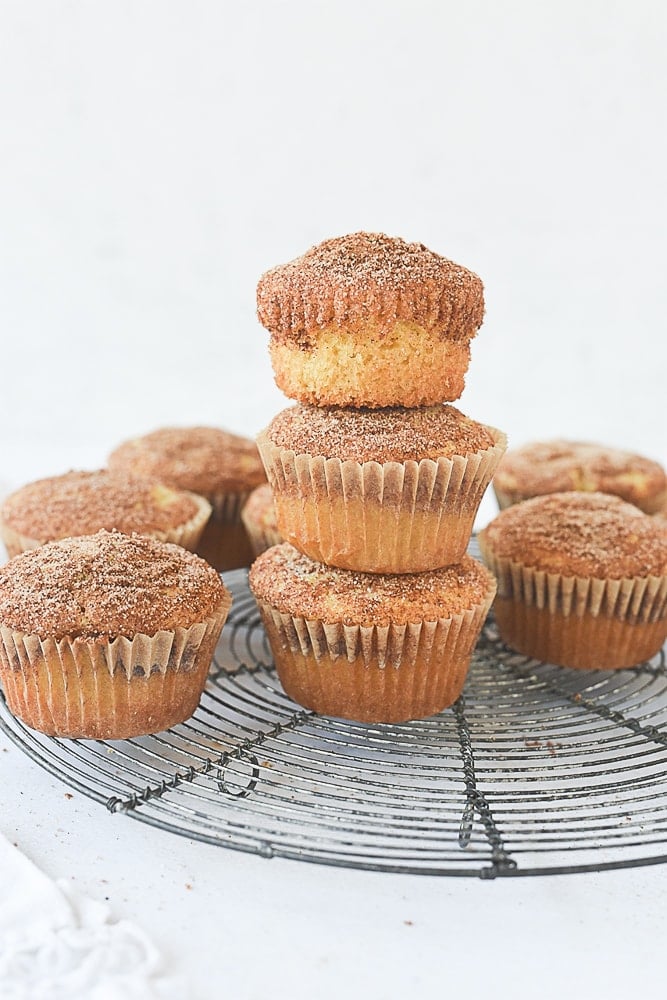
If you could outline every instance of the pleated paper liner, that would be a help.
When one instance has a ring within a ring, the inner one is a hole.
[[[501,488],[494,482],[492,482],[493,491],[500,510],[503,510],[528,498],[528,497],[518,491],[513,491]]]
[[[232,569],[248,566],[254,558],[254,553],[244,525],[241,519],[241,512],[251,490],[240,493],[221,493],[207,494],[206,498],[213,508],[211,517],[206,525],[199,543],[195,551],[211,565],[221,572]]]
[[[415,573],[458,563],[466,550],[481,499],[506,448],[505,434],[489,427],[495,442],[492,447],[467,456],[389,463],[341,461],[337,459],[303,455],[275,446],[263,431],[256,440],[274,493],[278,528],[283,538],[317,561],[340,568],[377,573]]]
[[[196,494],[188,494],[197,506],[196,513],[187,521],[168,530],[142,532],[162,541],[177,544],[190,551],[195,551],[204,532],[212,511],[211,504],[204,498]],[[48,540],[46,539],[39,540],[31,538],[16,531],[7,523],[0,521],[0,533],[10,558],[23,552],[38,548]]]
[[[131,638],[41,638],[0,626],[0,677],[9,710],[30,727],[52,736],[98,739],[120,739],[162,731],[190,717],[199,702],[216,645],[231,605],[231,597],[227,594],[215,612],[203,622],[170,631],[160,631],[153,636],[138,634]]]
[[[581,669],[620,669],[635,666],[658,652],[667,636],[667,578],[654,576],[605,580],[554,574],[537,570],[494,556],[482,534],[479,538],[483,559],[498,581],[498,595],[495,600],[494,611],[500,634],[507,645],[526,655],[559,665]]]
[[[454,616],[433,621],[377,626],[327,624],[283,613],[259,598],[258,603],[279,677],[287,694],[300,704],[319,713],[366,722],[397,722],[428,717],[451,705],[462,691],[474,648],[495,592],[495,585],[491,585],[485,600],[472,608]]]
[[[246,530],[254,555],[257,556],[271,547],[279,544],[284,541],[279,531],[245,518],[243,518]]]

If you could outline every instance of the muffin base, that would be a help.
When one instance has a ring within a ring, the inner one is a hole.
[[[498,581],[498,592],[494,604],[494,612],[501,637],[508,646],[528,656],[557,665],[582,669],[621,669],[638,665],[658,652],[667,636],[667,577],[633,577],[614,579],[569,576],[542,571],[496,556],[486,536],[486,530],[477,535],[483,560]]]
[[[362,501],[331,502],[325,518],[315,502],[298,502],[282,496],[276,506],[281,510],[278,516],[283,528],[283,538],[316,561],[339,568],[366,572],[411,574],[457,564],[468,547],[478,506],[465,505],[456,510],[438,515],[428,511],[402,511]],[[363,528],[363,534],[350,530],[350,524]]]
[[[273,491],[278,528],[282,538],[317,561],[343,569],[376,573],[415,573],[456,564],[466,551],[479,504],[507,445],[504,433],[489,427],[495,442],[491,448],[470,455],[399,463],[356,462],[301,455],[272,444],[265,430],[256,439]]]
[[[461,694],[468,671],[470,656],[447,662],[441,671],[429,670],[429,664],[416,661],[401,668],[367,666],[360,656],[350,663],[345,659],[319,661],[313,656],[293,654],[275,658],[277,672],[286,693],[299,704],[318,713],[362,722],[391,723],[426,718],[451,706]]]
[[[558,611],[518,603],[509,598],[496,597],[494,611],[501,638],[511,648],[538,660],[576,669],[612,670],[630,668],[651,658],[662,648],[667,628],[664,621],[644,622],[626,622],[601,615],[565,615]]]
[[[231,603],[228,596],[206,622],[170,632],[159,632],[155,636],[137,635],[132,640],[122,637],[114,639],[45,639],[4,628],[0,629],[0,679],[10,711],[30,727],[51,736],[94,739],[122,739],[162,731],[192,716],[199,702],[216,645]]]
[[[262,601],[258,602],[277,672],[286,693],[301,705],[319,713],[363,722],[389,723],[429,717],[452,705],[463,689],[473,650],[495,592],[493,583],[485,600],[471,609],[449,618],[436,621],[384,626],[359,626],[309,621],[283,613]]]
[[[304,347],[272,337],[270,351],[276,384],[289,397],[304,403],[320,406],[383,407],[397,406],[416,407],[457,400],[464,390],[464,378],[470,362],[470,339],[447,340],[414,323],[399,321],[388,331],[370,325],[359,331],[335,325],[319,330],[314,344]]]
[[[254,551],[241,517],[241,511],[249,495],[249,491],[240,494],[212,495],[206,496],[213,509],[211,516],[205,527],[195,551],[200,556],[220,572],[249,566],[254,558]]]

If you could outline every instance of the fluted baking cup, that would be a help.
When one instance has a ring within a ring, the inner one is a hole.
[[[264,431],[256,439],[274,495],[278,528],[282,537],[313,559],[339,568],[378,573],[415,573],[458,563],[466,550],[481,499],[506,448],[505,434],[489,427],[494,439],[494,446],[467,456],[387,463],[342,461],[335,458],[313,457],[275,446]]]
[[[325,623],[283,613],[260,598],[258,602],[279,677],[287,693],[300,704],[317,712],[367,722],[396,722],[428,717],[451,705],[459,696],[464,684],[473,650],[495,592],[493,583],[485,600],[472,608],[454,616],[433,621],[375,626]]]
[[[245,527],[241,519],[241,511],[249,496],[251,491],[246,491],[241,493],[221,493],[207,494],[206,498],[212,507],[212,514],[205,528],[195,551],[219,572],[251,565],[254,553]]]
[[[268,549],[283,542],[284,540],[279,531],[263,525],[242,516],[243,521],[254,555],[257,556]]]
[[[203,622],[153,635],[137,634],[132,638],[121,636],[114,638],[43,638],[0,626],[0,677],[9,710],[29,726],[48,735],[97,739],[121,739],[165,730],[191,716],[199,701],[217,642],[231,605],[231,597],[227,593],[214,613]]]
[[[479,539],[483,560],[499,581],[494,609],[500,635],[508,645],[527,655],[560,665],[584,669],[617,669],[635,665],[653,656],[661,647],[667,636],[667,578],[652,576],[604,580],[549,573],[494,556],[482,534]]]

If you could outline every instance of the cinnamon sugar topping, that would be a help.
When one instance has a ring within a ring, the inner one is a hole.
[[[217,428],[197,426],[186,428],[163,428],[121,444],[109,457],[110,469],[154,480],[176,488],[190,490],[208,497],[224,492],[245,492],[265,481],[266,477],[254,441]]]
[[[598,491],[617,495],[649,512],[655,512],[667,498],[667,477],[664,470],[658,463],[632,453],[591,443],[555,440],[529,444],[507,453],[498,468],[494,482],[499,490],[527,497],[568,490]]]
[[[269,424],[268,435],[274,445],[301,454],[330,457],[359,462],[375,461],[380,463],[414,461],[459,455],[465,456],[492,448],[497,441],[491,429],[470,419],[453,406],[446,405],[418,408],[401,407],[373,410],[369,409],[329,408],[298,405],[282,410]]]
[[[203,501],[187,493],[109,471],[72,471],[64,475],[41,480],[28,484],[9,496],[2,505],[1,521],[24,536],[43,542],[75,535],[92,533],[102,529],[144,533],[163,532],[184,524],[196,515]]]
[[[667,573],[667,536],[652,518],[617,497],[600,493],[563,492],[534,498],[503,510],[481,533],[480,541],[491,555],[540,570],[561,575],[618,579],[633,577],[660,576]]]
[[[271,269],[260,278],[257,290],[258,316],[263,325],[279,340],[288,340],[308,348],[318,331],[332,325],[364,328],[370,324],[379,327],[380,334],[388,331],[399,321],[409,321],[452,340],[473,338],[482,322],[484,309],[482,283],[478,276],[459,265],[431,251],[419,243],[411,243],[382,234],[359,232],[347,236],[326,240],[292,262]]]
[[[383,625],[436,620],[461,613],[484,601],[494,584],[492,575],[478,562],[466,555],[460,564],[433,571],[414,574],[372,574],[337,569],[313,561],[286,542],[261,554],[250,569],[249,583],[255,595],[285,613],[332,624],[339,622],[351,625]]]
[[[102,531],[96,534],[56,541],[17,556],[0,569],[0,625],[41,637],[132,637],[138,633],[153,635],[158,631],[190,626],[209,617],[227,595],[218,575],[205,561],[179,547],[144,536]]]

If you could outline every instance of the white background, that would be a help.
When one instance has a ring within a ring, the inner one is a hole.
[[[667,10],[661,0],[525,2],[519,0],[229,3],[212,0],[0,0],[0,484],[6,487],[75,467],[99,467],[119,440],[164,424],[212,423],[253,436],[287,402],[273,384],[264,332],[255,316],[254,290],[259,274],[327,237],[365,228],[418,240],[478,272],[486,284],[487,316],[474,347],[461,409],[508,432],[511,444],[561,435],[625,446],[666,462],[664,407],[667,217],[664,101]],[[215,961],[234,998],[349,995],[376,998],[460,990],[515,996],[621,995],[635,973],[646,986],[658,970],[657,953],[645,945],[667,929],[658,889],[666,887],[663,869],[482,886],[336,873],[216,851],[100,815],[92,804],[65,801],[61,788],[13,751],[3,754],[6,808],[0,827],[56,875],[74,873],[94,892],[96,855],[108,859],[110,899],[118,912],[148,924],[204,997]],[[183,909],[182,875],[191,865],[207,888]],[[262,944],[271,961],[254,963],[243,988],[238,962]],[[165,878],[142,863],[152,850]],[[213,922],[233,948],[216,947]],[[67,828],[60,846],[52,831]]]

